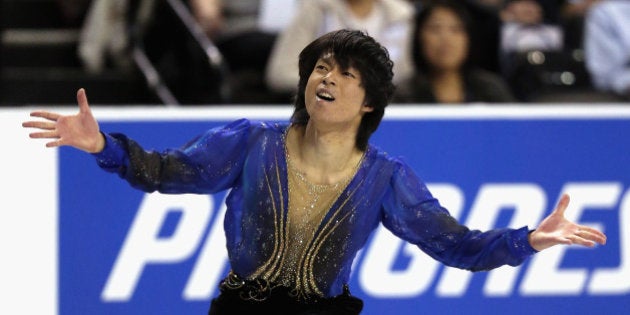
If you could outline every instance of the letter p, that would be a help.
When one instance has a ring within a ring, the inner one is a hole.
[[[145,266],[150,263],[173,263],[181,261],[189,257],[197,247],[210,218],[212,206],[210,197],[206,195],[168,195],[155,193],[146,195],[139,209],[103,290],[101,297],[103,301],[127,301],[133,293]],[[159,237],[159,233],[166,221],[168,214],[174,210],[181,211],[181,216],[172,234],[168,237]]]

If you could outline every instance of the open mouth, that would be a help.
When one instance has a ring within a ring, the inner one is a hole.
[[[321,90],[316,93],[317,98],[326,101],[331,102],[335,100],[334,96],[328,92],[323,90]]]

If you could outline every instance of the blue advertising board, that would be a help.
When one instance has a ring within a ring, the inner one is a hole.
[[[356,259],[350,285],[352,293],[365,301],[365,315],[386,314],[625,314],[630,308],[630,140],[630,119],[626,117],[589,118],[537,117],[524,116],[519,118],[479,117],[436,118],[404,117],[384,120],[370,141],[393,155],[400,156],[413,167],[438,199],[463,223],[473,228],[536,226],[554,207],[561,193],[569,193],[572,201],[565,215],[572,220],[599,228],[608,235],[608,245],[592,248],[558,246],[537,254],[518,267],[502,267],[490,272],[473,273],[442,266],[413,246],[402,242],[380,226]],[[217,294],[216,284],[228,271],[222,228],[223,199],[226,192],[210,196],[148,194],[134,189],[115,175],[100,171],[91,156],[70,148],[61,148],[59,152],[59,314],[206,314],[211,298]],[[105,132],[123,132],[149,149],[161,150],[178,146],[205,130],[232,121],[227,119],[106,120],[100,124]]]

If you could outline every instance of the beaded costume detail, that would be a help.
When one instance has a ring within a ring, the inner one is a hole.
[[[309,181],[304,173],[296,168],[285,148],[288,189],[288,212],[286,216],[286,222],[278,222],[277,226],[281,227],[277,233],[277,240],[272,260],[265,264],[252,275],[254,279],[258,277],[293,289],[291,292],[298,300],[307,299],[313,296],[322,297],[324,293],[317,287],[317,283],[312,270],[314,258],[323,240],[327,236],[320,233],[335,227],[324,220],[326,213],[340,211],[332,207],[339,198],[355,174],[363,159],[354,167],[351,175],[333,184],[316,184]],[[323,223],[328,229],[318,229]],[[278,220],[284,220],[285,216],[279,215]],[[286,146],[286,131],[283,140]],[[270,190],[271,185],[267,185]],[[340,223],[337,219],[336,224]]]

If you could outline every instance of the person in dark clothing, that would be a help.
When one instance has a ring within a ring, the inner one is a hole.
[[[509,103],[515,100],[508,86],[498,74],[481,68],[473,62],[472,35],[472,22],[466,9],[456,1],[447,0],[427,1],[418,11],[415,18],[415,26],[413,40],[413,58],[416,72],[414,77],[398,86],[397,92],[394,98],[395,103],[461,104],[466,103]]]

